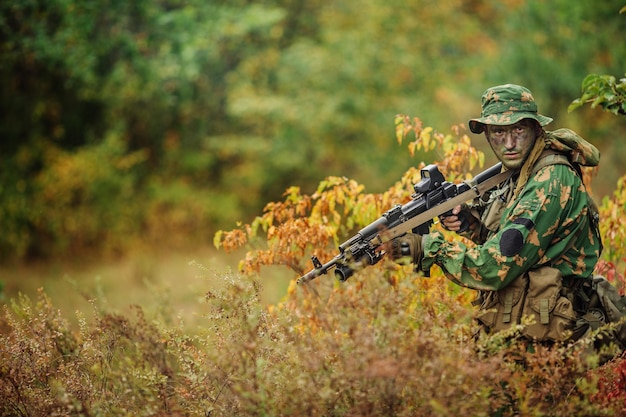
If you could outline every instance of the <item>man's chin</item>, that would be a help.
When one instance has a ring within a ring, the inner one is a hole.
[[[523,164],[523,160],[511,160],[503,159],[502,162],[503,166],[507,168],[509,170],[517,170],[521,168]]]

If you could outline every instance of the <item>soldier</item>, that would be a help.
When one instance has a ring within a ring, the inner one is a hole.
[[[448,279],[459,285],[479,291],[477,302],[480,307],[477,317],[482,329],[488,333],[520,325],[522,336],[535,341],[560,342],[578,339],[591,327],[598,327],[605,319],[601,310],[595,311],[589,301],[594,268],[602,251],[602,244],[597,225],[597,212],[582,180],[579,165],[598,165],[599,151],[571,130],[563,129],[548,133],[543,128],[553,120],[538,113],[537,106],[531,92],[523,86],[507,84],[488,88],[483,95],[481,117],[469,120],[470,131],[477,134],[483,133],[494,153],[511,175],[508,180],[481,200],[454,209],[451,215],[442,219],[442,226],[472,240],[476,245],[467,245],[461,240],[447,241],[441,233],[435,232],[423,236],[408,234],[392,241],[388,248],[394,259],[409,256],[411,261],[427,272],[434,263],[440,266]]]

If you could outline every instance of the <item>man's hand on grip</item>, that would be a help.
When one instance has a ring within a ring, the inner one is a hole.
[[[388,247],[388,252],[394,260],[399,260],[406,257],[415,265],[416,269],[421,269],[421,262],[423,255],[422,236],[417,234],[409,233],[407,234],[396,238],[389,242]]]

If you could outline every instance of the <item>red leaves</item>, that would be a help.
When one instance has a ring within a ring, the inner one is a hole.
[[[621,295],[624,295],[626,291],[626,279],[623,273],[621,273],[617,270],[617,266],[612,262],[601,260],[596,264],[595,273],[603,276],[610,282],[617,287]]]
[[[621,409],[621,413],[626,413],[626,359],[622,358],[609,363],[599,371],[598,388],[598,392],[590,398],[593,402],[612,409]]]

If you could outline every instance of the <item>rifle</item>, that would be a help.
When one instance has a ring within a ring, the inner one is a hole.
[[[397,205],[386,212],[378,219],[363,228],[355,235],[339,246],[339,254],[325,264],[321,263],[317,256],[310,257],[315,268],[298,279],[297,284],[306,283],[329,272],[334,267],[336,278],[343,283],[358,270],[379,262],[386,253],[379,249],[384,243],[410,232],[427,235],[435,217],[445,216],[456,206],[478,197],[506,180],[510,175],[509,171],[501,172],[501,162],[476,175],[472,180],[457,185],[446,181],[436,165],[432,164],[421,169],[421,180],[413,187],[415,192],[410,201],[403,205]]]

